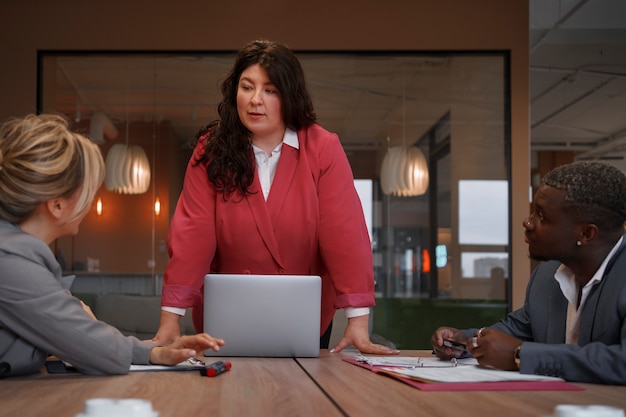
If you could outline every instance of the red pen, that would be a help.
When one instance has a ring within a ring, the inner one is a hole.
[[[205,376],[212,377],[216,376],[231,369],[232,364],[228,361],[216,361],[204,367],[200,371],[201,375]]]

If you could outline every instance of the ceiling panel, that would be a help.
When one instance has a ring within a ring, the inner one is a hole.
[[[623,154],[626,131],[626,21],[626,3],[622,0],[530,0],[530,61],[531,149],[580,150],[596,149],[593,157],[610,157]],[[339,134],[347,149],[386,147],[389,136],[392,145],[415,140],[450,109],[450,102],[458,103],[475,112],[497,112],[501,105],[489,98],[505,92],[500,77],[502,66],[488,64],[493,57],[485,56],[484,70],[476,72],[476,63],[441,54],[416,52],[403,54],[333,53],[327,54],[299,53],[320,123]],[[122,123],[126,120],[169,120],[179,137],[185,141],[194,136],[200,126],[216,118],[216,107],[220,98],[219,85],[232,63],[233,53],[210,54],[181,53],[155,57],[150,54],[119,54],[116,59],[96,55],[66,56],[58,62],[57,109],[75,118],[88,118],[96,110],[104,110],[115,123]]]
[[[624,148],[622,143],[626,132],[626,118],[621,116],[626,106],[625,82],[626,78],[626,2],[619,0],[531,0],[530,4],[531,118],[531,147],[535,149],[570,150],[581,150],[580,158],[607,158],[622,157]]]

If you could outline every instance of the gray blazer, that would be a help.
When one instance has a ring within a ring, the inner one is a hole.
[[[149,363],[149,353],[154,344],[143,342],[133,337],[126,337],[113,327],[101,321],[94,321],[83,309],[79,301],[62,285],[61,268],[50,249],[44,242],[24,232],[16,225],[0,220],[0,377],[33,373],[39,370],[50,353],[72,364],[81,372],[89,374],[123,374],[128,372],[131,363],[144,364]]]
[[[558,376],[570,381],[597,383],[619,385],[626,385],[626,239],[624,239],[617,252],[608,264],[601,282],[593,287],[582,309],[581,316],[578,345],[565,345],[566,320],[568,301],[563,295],[554,274],[561,263],[554,261],[542,263],[534,271],[529,282],[523,307],[510,313],[506,318],[492,327],[514,336],[524,341],[520,353],[521,364],[520,369],[521,373]]]

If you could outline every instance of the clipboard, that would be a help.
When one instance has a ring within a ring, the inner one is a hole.
[[[371,365],[365,362],[359,361],[353,358],[343,358],[344,361],[381,375],[387,376],[402,382],[423,391],[581,391],[585,388],[563,381],[509,381],[487,382],[448,382],[444,383],[419,381],[411,378],[401,376],[400,374],[389,372],[384,370],[385,366]]]

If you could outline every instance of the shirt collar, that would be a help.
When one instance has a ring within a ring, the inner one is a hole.
[[[615,254],[619,248],[621,244],[624,237],[622,236],[613,248],[605,258],[603,262],[589,282],[595,281],[599,282],[604,275],[605,270],[609,262]]]
[[[279,152],[283,144],[291,146],[292,148],[299,149],[299,142],[298,137],[296,132],[290,129],[286,128],[283,138],[283,141],[274,149],[273,153]],[[253,144],[252,145],[255,155],[264,154],[264,151],[259,148]]]
[[[285,131],[283,139],[283,143],[288,145],[296,149],[299,149],[299,142],[298,137],[296,132],[288,128]]]
[[[573,272],[563,264],[561,264],[555,273],[554,278],[559,282],[563,294],[570,300],[577,296],[577,289]],[[600,266],[586,285],[585,288],[589,288],[602,280],[604,273],[609,262],[621,245],[623,239],[623,235],[605,258]]]

